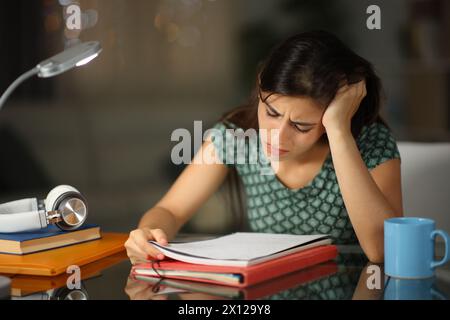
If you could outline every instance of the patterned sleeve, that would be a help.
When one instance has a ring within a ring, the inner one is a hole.
[[[234,129],[235,127],[234,125],[228,122],[224,123],[225,122],[218,122],[210,129],[210,133],[209,135],[214,146],[217,155],[220,161],[228,167],[234,167],[234,162],[230,160],[230,156],[232,160],[234,156],[234,148],[230,148],[235,145],[232,143],[232,139],[234,139],[234,135],[226,129]]]
[[[371,170],[383,163],[389,160],[397,158],[401,160],[400,153],[395,139],[391,131],[383,124],[377,122],[363,128],[357,142],[361,155],[368,169]]]

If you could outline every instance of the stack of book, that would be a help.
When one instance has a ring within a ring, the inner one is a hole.
[[[136,265],[132,269],[132,275],[137,279],[143,279],[143,277],[154,277],[166,280],[171,279],[185,280],[238,287],[247,287],[321,263],[336,258],[337,254],[337,247],[331,244],[331,238],[326,235],[296,235],[257,233],[235,233],[230,235],[219,237],[215,239],[183,243],[170,243],[166,246],[162,246],[154,241],[150,242],[167,257],[165,260]]]
[[[54,226],[50,226],[45,229],[33,232],[29,232],[10,234],[0,234],[0,274],[28,275],[43,276],[56,276],[60,274],[66,273],[67,267],[73,265],[82,266],[114,254],[125,251],[124,244],[129,234],[113,233],[102,233],[99,226],[95,225],[86,225],[74,231],[63,231]]]
[[[94,240],[101,238],[100,227],[96,225],[86,225],[74,231],[63,231],[53,225],[43,229],[34,232],[12,233],[8,234],[0,233],[0,253],[3,254],[24,255],[61,247],[72,245]]]

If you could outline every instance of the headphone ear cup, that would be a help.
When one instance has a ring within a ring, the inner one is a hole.
[[[84,224],[88,214],[88,210],[86,201],[82,194],[74,187],[66,185],[60,185],[49,192],[45,201],[46,212],[58,210],[61,214],[61,221],[56,222],[56,226],[62,230],[69,231],[78,229],[82,225]]]
[[[60,197],[62,195],[69,192],[73,193],[74,192],[78,194],[80,194],[80,192],[75,188],[71,186],[67,185],[60,185],[51,190],[48,194],[45,200],[45,207],[46,211],[52,211],[57,209],[55,206],[57,201]]]

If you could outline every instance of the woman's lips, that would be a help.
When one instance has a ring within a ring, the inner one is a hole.
[[[272,146],[271,144],[267,143],[266,142],[267,148],[267,150],[270,155],[275,156],[277,155],[280,156],[288,153],[289,151],[284,149],[280,149]]]

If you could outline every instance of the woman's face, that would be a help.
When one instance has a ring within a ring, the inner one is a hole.
[[[270,158],[279,157],[280,161],[291,159],[301,159],[320,139],[326,131],[322,123],[322,117],[325,110],[319,103],[311,98],[305,97],[292,97],[274,94],[266,98],[268,99],[264,102],[259,98],[258,113],[259,128],[262,129],[261,138],[261,143],[265,149],[266,155]],[[262,97],[267,97],[268,93],[262,92]]]

